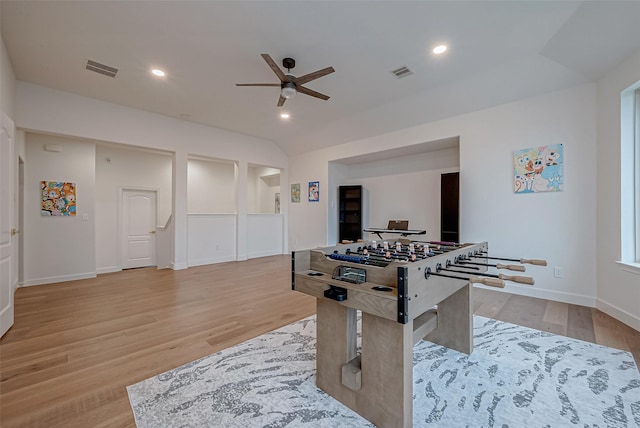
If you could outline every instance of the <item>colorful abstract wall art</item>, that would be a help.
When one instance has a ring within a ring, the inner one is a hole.
[[[41,189],[41,216],[76,216],[76,184],[68,182],[41,181],[40,185]]]
[[[301,199],[300,196],[301,189],[300,188],[300,183],[294,183],[296,184],[291,184],[291,202],[294,203],[299,203]]]
[[[514,193],[521,193],[552,192],[562,191],[564,188],[564,176],[563,167],[564,157],[562,144],[557,144],[519,150],[514,153]]]
[[[311,202],[319,202],[319,181],[308,182],[308,201]]]

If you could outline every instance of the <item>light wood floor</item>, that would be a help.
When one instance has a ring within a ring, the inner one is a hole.
[[[274,256],[242,262],[233,262],[199,267],[181,271],[140,269],[101,275],[95,279],[17,289],[15,324],[0,341],[0,427],[135,427],[125,387],[162,372],[259,335],[315,313],[315,298],[290,291],[290,256]],[[640,366],[640,333],[594,309],[475,288],[474,309],[477,314],[631,351]]]

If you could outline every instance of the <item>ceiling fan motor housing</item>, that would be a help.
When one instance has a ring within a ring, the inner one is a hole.
[[[284,68],[288,69],[289,70],[294,68],[295,66],[295,60],[291,58],[284,58],[282,62]]]

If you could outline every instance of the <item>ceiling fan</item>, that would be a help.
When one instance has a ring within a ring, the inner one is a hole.
[[[281,90],[277,106],[283,106],[285,101],[294,97],[298,92],[324,100],[328,100],[330,97],[302,86],[304,84],[334,72],[333,67],[329,67],[298,77],[288,74],[285,74],[268,54],[260,54],[280,80],[281,83],[267,83],[245,84],[236,84],[236,86],[279,86]],[[282,62],[284,68],[286,68],[288,73],[295,67],[295,60],[291,58],[284,58]]]

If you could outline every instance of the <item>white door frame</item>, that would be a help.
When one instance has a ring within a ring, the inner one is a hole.
[[[16,288],[24,282],[24,232],[23,234],[24,226],[24,173],[25,163],[22,156],[18,156],[16,165],[18,170],[17,177],[17,190],[18,194],[17,199],[17,205],[18,205],[14,211],[17,215],[15,222],[19,231],[17,242],[13,244],[18,248],[14,248],[14,256],[19,260],[13,265],[18,267],[16,272],[18,284],[16,284]]]
[[[118,262],[120,271],[124,269],[124,224],[123,219],[124,211],[123,196],[126,191],[133,191],[154,192],[156,195],[156,222],[157,224],[158,208],[158,200],[159,188],[139,186],[125,186],[123,187],[119,187],[118,210],[119,215],[118,220]],[[157,259],[157,236],[156,234],[155,244],[156,245],[154,258]],[[156,223],[154,226],[156,231],[158,227]],[[155,260],[156,264],[157,260]]]
[[[8,204],[0,213],[4,212],[8,216],[8,220],[3,218],[0,224],[0,276],[4,282],[1,286],[9,288],[0,291],[1,293],[9,291],[9,298],[6,306],[0,308],[0,337],[14,324],[14,295],[17,285],[16,258],[19,254],[16,254],[17,230],[15,211],[17,203],[15,199],[17,196],[15,180],[16,176],[15,135],[15,124],[4,112],[0,112],[0,139],[4,133],[8,140],[9,148],[8,159],[2,161],[8,170],[2,172],[4,185],[8,185],[8,195],[2,195],[0,204]]]

